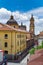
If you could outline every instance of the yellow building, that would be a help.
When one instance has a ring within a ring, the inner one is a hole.
[[[25,31],[19,30],[21,29],[16,29],[8,25],[0,23],[0,49],[5,50],[3,51],[7,54],[15,54],[21,52],[26,49],[26,36],[27,32]]]
[[[28,42],[28,43],[26,43],[27,41],[30,40],[32,37],[31,37],[31,31],[33,29],[33,33],[32,34],[34,33],[34,27],[32,29],[30,29],[30,32],[28,32],[26,31],[26,27],[24,26],[19,27],[18,23],[15,20],[12,15],[11,15],[10,19],[7,22],[6,24],[2,24],[2,23],[0,23],[0,49],[5,51],[4,52],[5,54],[12,54],[12,55],[22,54],[22,56],[24,55],[22,53],[24,53],[26,55],[27,52],[27,46],[33,44]],[[32,25],[30,25],[30,28],[32,27]],[[30,22],[33,22],[33,21],[30,21]],[[23,28],[23,27],[25,27]],[[24,51],[26,51],[24,52]],[[32,20],[33,20],[33,19]],[[22,30],[23,29],[23,30]]]

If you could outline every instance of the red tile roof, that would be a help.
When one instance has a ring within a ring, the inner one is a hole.
[[[9,31],[14,31],[23,32],[28,34],[30,32],[24,31],[26,30],[17,29],[6,24],[4,24],[0,23],[0,31],[8,30]]]
[[[13,30],[13,29],[4,24],[0,23],[0,31],[5,30]]]
[[[40,32],[39,36],[43,36],[43,31],[41,32]]]

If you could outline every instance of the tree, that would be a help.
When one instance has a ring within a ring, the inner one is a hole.
[[[43,40],[42,42],[42,49],[43,47]]]

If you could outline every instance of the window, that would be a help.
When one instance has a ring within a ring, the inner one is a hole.
[[[17,41],[17,45],[19,46],[19,41]]]
[[[5,39],[9,38],[8,37],[8,34],[5,34]]]
[[[21,36],[22,35],[17,35],[17,38],[20,38]]]
[[[8,54],[8,50],[7,52],[5,49],[4,54]]]
[[[5,47],[9,46],[8,45],[6,41],[5,43]]]
[[[15,26],[14,27],[15,29]]]

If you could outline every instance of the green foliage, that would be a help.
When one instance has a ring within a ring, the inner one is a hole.
[[[38,49],[42,49],[43,47],[43,42],[42,40],[41,45],[36,46],[35,50],[36,49],[37,50]]]
[[[42,42],[42,49],[43,47],[43,40]]]
[[[30,54],[34,54],[35,52],[35,48],[33,48],[30,50],[29,51]]]
[[[42,45],[38,45],[40,46],[37,46],[37,49],[42,49]]]
[[[29,51],[30,54],[34,54],[35,52],[35,50],[42,49],[43,47],[43,40],[41,44],[42,45],[39,45],[34,48],[33,48],[30,50]]]

